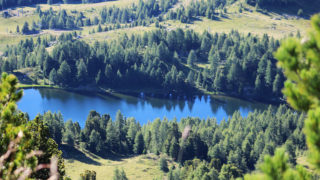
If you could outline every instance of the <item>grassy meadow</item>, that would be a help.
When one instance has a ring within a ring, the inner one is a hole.
[[[151,180],[157,177],[166,177],[166,173],[162,172],[159,168],[159,161],[160,157],[152,154],[136,156],[126,157],[110,157],[104,158],[100,156],[96,155],[84,150],[67,146],[63,146],[62,150],[65,160],[66,175],[70,177],[71,179],[76,180],[80,178],[80,174],[86,170],[92,170],[96,171],[97,175],[97,180],[108,180],[113,178],[113,173],[116,168],[125,170],[127,177],[131,180],[138,179]],[[168,161],[168,167],[176,164],[169,160]]]
[[[298,30],[304,35],[309,26],[308,19],[294,17],[279,13],[280,12],[270,12],[266,14],[255,12],[253,7],[244,7],[248,10],[241,13],[238,12],[238,2],[227,8],[227,14],[217,20],[212,20],[202,17],[197,18],[190,24],[184,24],[179,21],[174,21],[170,20],[159,23],[168,30],[174,29],[176,28],[191,29],[201,33],[205,30],[214,33],[228,32],[233,29],[245,34],[250,33],[260,35],[262,35],[266,33],[278,39],[287,36],[292,33],[295,34]],[[38,34],[30,35],[22,35],[16,33],[16,28],[18,25],[21,29],[25,21],[27,21],[31,27],[32,21],[37,21],[39,17],[35,14],[36,6],[29,6],[27,7],[21,7],[11,10],[15,16],[7,18],[0,17],[0,53],[5,49],[6,45],[16,44],[21,40],[32,37],[35,38],[39,36],[50,35],[58,35],[64,32],[69,32],[64,30],[46,30],[42,31]],[[83,12],[86,17],[92,18],[99,15],[100,10],[105,7],[110,7],[114,6],[119,7],[127,7],[139,1],[137,0],[117,0],[99,3],[85,4],[59,4],[53,5],[41,4],[40,6],[42,10],[46,10],[50,8],[57,10],[64,9],[68,12],[79,11]],[[156,28],[154,24],[149,25],[151,26],[128,28],[105,32],[90,34],[89,31],[96,30],[97,26],[84,27],[76,31],[83,36],[84,40],[91,42],[96,40],[101,41],[115,38],[120,34],[126,33],[130,34],[135,33],[139,33],[152,30]],[[173,9],[190,4],[191,0],[181,0],[171,9]],[[20,10],[23,9],[23,13],[18,15],[18,10]]]

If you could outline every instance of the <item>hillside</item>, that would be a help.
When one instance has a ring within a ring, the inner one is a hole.
[[[107,180],[112,179],[112,177],[116,168],[125,170],[127,176],[130,180],[136,179],[140,179],[151,180],[157,177],[160,178],[166,177],[166,173],[160,170],[159,161],[160,157],[152,154],[135,156],[126,156],[122,157],[120,156],[110,157],[104,158],[98,155],[93,154],[87,151],[69,147],[70,146],[64,145],[62,149],[65,161],[66,171],[66,175],[72,179],[79,179],[81,171],[88,170],[92,170],[96,171],[97,175],[97,179],[103,179]],[[170,160],[169,161],[169,167],[177,164]]]
[[[159,156],[152,154],[133,156],[125,156],[103,157],[78,148],[71,147],[67,145],[63,145],[61,149],[65,160],[66,176],[76,180],[80,178],[80,174],[86,170],[94,170],[97,174],[96,178],[98,179],[111,180],[113,177],[115,169],[124,169],[129,180],[133,180],[137,179],[152,180],[157,178],[162,180],[168,178],[168,173],[163,172],[159,168],[159,160],[161,156]],[[297,162],[298,164],[306,167],[310,172],[314,172],[314,168],[307,161],[306,154],[297,158]],[[172,168],[174,165],[177,169],[179,165],[166,156],[165,156],[168,160],[168,167]]]
[[[232,28],[243,33],[249,33],[261,35],[267,33],[267,34],[276,38],[282,38],[290,34],[294,34],[299,30],[302,34],[306,33],[309,26],[307,22],[308,16],[303,17],[287,14],[289,12],[277,10],[266,13],[256,12],[254,7],[246,5],[242,2],[238,2],[230,6],[226,6],[227,11],[222,17],[217,20],[212,20],[207,18],[199,17],[190,24],[181,23],[180,21],[165,20],[159,24],[170,30],[178,27],[186,29],[193,29],[198,32],[202,33],[203,31],[216,32],[229,32]],[[25,35],[17,34],[16,31],[17,25],[21,29],[25,21],[28,22],[31,27],[32,21],[38,21],[39,17],[36,13],[37,8],[34,6],[21,6],[13,9],[0,11],[1,16],[0,19],[0,52],[4,49],[6,45],[10,45],[18,43],[20,40],[31,37],[36,38],[39,36],[58,35],[67,31],[54,29],[48,30],[42,30],[38,33],[30,35]],[[52,5],[42,4],[39,6],[43,12],[51,8],[55,11],[66,10],[67,13],[82,12],[85,17],[93,19],[95,16],[99,16],[99,14],[103,8],[117,7],[118,8],[130,8],[133,4],[137,5],[138,1],[134,0],[130,1],[119,0],[117,1],[112,1],[82,5],[83,4],[56,4]],[[148,30],[156,28],[154,22],[142,28],[126,28],[125,30],[117,29],[110,32],[92,33],[94,34],[88,33],[97,29],[97,26],[87,26],[75,29],[85,40],[90,41],[97,40],[104,41],[116,36],[123,31],[131,33],[131,31],[136,32],[148,31]],[[180,1],[170,9],[174,11],[181,6],[188,7],[191,1],[180,0]],[[305,8],[305,14],[310,14],[308,10],[313,13],[320,3],[315,3]],[[7,18],[2,17],[7,11],[11,15]],[[239,13],[239,3],[243,7],[243,11]]]
[[[59,178],[88,180],[113,179],[119,180],[138,179],[180,180],[189,179],[217,179],[226,180],[239,178],[247,180],[264,179],[288,179],[300,180],[319,179],[320,161],[320,105],[319,80],[320,58],[320,0],[113,0],[0,0],[0,120],[0,179],[24,179],[28,178],[58,180]],[[242,101],[228,101],[228,97]],[[258,109],[260,102],[265,107]],[[227,98],[213,98],[220,95]]]

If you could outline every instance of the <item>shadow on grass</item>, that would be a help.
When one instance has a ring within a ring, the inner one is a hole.
[[[269,12],[273,12],[284,15],[284,14],[288,14],[288,15],[306,19],[308,19],[313,15],[320,12],[320,0],[307,0],[303,1],[296,1],[296,3],[294,4],[285,6],[285,5],[273,6],[269,6],[263,7]],[[301,16],[297,16],[297,11],[298,13],[299,9],[303,10],[303,12]]]
[[[64,159],[72,161],[72,160],[76,160],[81,162],[83,163],[100,166],[101,165],[103,165],[101,163],[95,160],[96,159],[105,159],[113,161],[123,161],[123,160],[128,158],[135,157],[135,155],[122,155],[114,153],[93,153],[87,150],[80,150],[76,147],[67,145],[66,144],[63,144],[59,145],[59,149],[64,153],[62,155]]]
[[[106,154],[99,154],[100,157],[104,159],[107,159],[113,161],[123,161],[125,159],[135,157],[135,155],[122,155],[113,153],[110,153]]]
[[[206,16],[196,16],[198,17],[193,17],[191,18],[189,23],[184,23],[187,24],[194,24],[195,21],[199,21],[199,22],[203,21],[202,18]],[[217,15],[215,15],[213,19],[210,20],[215,21],[222,21],[222,19],[231,19],[226,15],[224,15],[220,17]]]
[[[61,146],[60,144],[60,148],[63,153],[63,158],[69,160],[77,160],[84,163],[89,164],[96,165],[100,165],[102,164],[96,161],[90,157],[87,156],[87,155],[76,148],[75,147],[62,144]],[[90,152],[90,156],[97,157],[97,156],[91,153]]]
[[[32,84],[33,82],[33,80],[31,78],[24,74],[20,72],[13,72],[14,75],[19,79],[20,83],[27,84]]]

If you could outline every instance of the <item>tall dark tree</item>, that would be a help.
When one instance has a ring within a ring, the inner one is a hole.
[[[28,34],[30,31],[28,22],[25,22],[22,28],[21,32],[24,34]]]
[[[143,136],[141,132],[138,132],[136,135],[134,143],[134,153],[137,154],[142,154],[144,150],[144,140]]]
[[[66,61],[63,61],[61,65],[60,66],[60,67],[57,72],[58,78],[60,83],[61,82],[65,84],[69,84],[72,77],[71,76],[71,71],[70,67]]]

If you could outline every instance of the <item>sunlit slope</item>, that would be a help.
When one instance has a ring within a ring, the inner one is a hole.
[[[268,34],[276,38],[282,38],[290,34],[294,34],[300,31],[302,35],[306,33],[309,26],[308,19],[286,14],[286,13],[278,11],[271,11],[265,14],[255,11],[253,7],[246,5],[243,1],[239,1],[227,7],[227,13],[222,17],[217,20],[212,20],[202,17],[195,18],[190,24],[184,24],[177,20],[165,20],[160,23],[163,27],[169,30],[177,28],[192,29],[198,32],[208,31],[214,33],[228,32],[233,29],[245,34],[250,33],[259,35]],[[39,17],[35,14],[36,6],[31,6],[29,7],[19,7],[11,11],[15,16],[6,19],[0,16],[0,52],[3,51],[6,45],[16,44],[22,39],[33,37],[53,35],[57,36],[64,32],[69,32],[65,30],[46,30],[42,31],[38,34],[30,35],[25,35],[17,34],[16,31],[17,26],[21,28],[26,20],[31,25],[33,21],[37,21]],[[65,9],[70,15],[74,11],[82,12],[87,17],[92,18],[99,15],[99,13],[103,7],[130,7],[133,3],[137,3],[138,0],[119,0],[115,1],[109,1],[100,3],[86,4],[66,4],[54,5],[40,4],[42,11],[51,8],[55,10]],[[130,34],[135,33],[139,33],[156,29],[155,24],[144,27],[138,27],[115,30],[97,33],[89,33],[97,29],[97,26],[87,26],[77,30],[84,40],[91,42],[97,40],[102,41],[114,38],[125,32]],[[190,4],[191,0],[181,0],[170,9],[174,11],[181,6],[187,7]],[[240,4],[246,9],[241,13],[238,11]],[[23,8],[23,14],[17,12]]]
[[[97,180],[108,180],[113,178],[113,173],[116,168],[123,169],[125,170],[127,177],[131,180],[138,179],[151,180],[157,177],[165,177],[167,174],[160,170],[159,161],[160,157],[155,155],[144,155],[128,157],[113,157],[103,158],[99,156],[95,155],[91,153],[70,147],[64,147],[63,152],[65,160],[66,175],[73,179],[79,179],[81,173],[87,170],[92,170],[96,171],[97,175]],[[168,166],[171,167],[173,162],[168,161]]]

